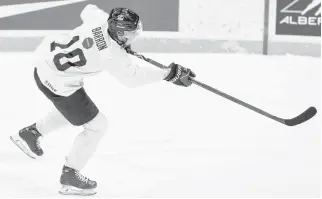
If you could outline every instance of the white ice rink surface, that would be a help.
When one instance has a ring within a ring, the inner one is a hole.
[[[318,109],[318,114],[308,122],[295,127],[287,127],[196,86],[188,88],[180,88],[165,82],[158,83],[135,89],[126,88],[105,73],[85,81],[85,89],[109,120],[109,128],[96,153],[82,173],[99,182],[96,197],[319,197],[320,189],[321,83],[321,58],[286,56],[274,56],[223,54],[145,54],[165,64],[175,61],[193,69],[197,75],[197,79],[229,94],[283,118],[290,118],[302,112],[311,105]],[[8,54],[3,52],[0,56],[1,123],[0,144],[0,197],[65,197],[58,195],[60,172],[74,138],[81,129],[71,127],[51,134],[43,140],[44,155],[41,159],[31,160],[10,142],[9,136],[43,116],[52,106],[36,87],[33,78],[33,67],[29,63],[31,53]]]

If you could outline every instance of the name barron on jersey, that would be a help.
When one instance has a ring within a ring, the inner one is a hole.
[[[94,75],[103,71],[107,71],[125,85],[129,87],[135,87],[156,82],[166,77],[169,71],[149,66],[149,63],[143,61],[127,53],[117,42],[112,39],[108,33],[108,19],[109,15],[94,5],[87,5],[81,13],[80,16],[83,22],[82,25],[76,28],[67,34],[61,34],[49,36],[44,38],[41,44],[37,47],[35,55],[35,65],[41,82],[54,93],[61,96],[68,96],[84,86],[83,78]]]

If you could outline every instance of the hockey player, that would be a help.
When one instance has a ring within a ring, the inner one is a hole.
[[[87,5],[81,13],[82,25],[64,35],[46,37],[35,51],[34,78],[38,87],[42,92],[55,106],[46,116],[33,124],[20,130],[17,134],[10,137],[13,142],[24,152],[33,159],[43,155],[43,151],[40,145],[40,138],[54,131],[71,124],[75,126],[82,126],[83,130],[76,138],[63,166],[60,181],[62,185],[61,194],[91,195],[95,194],[96,182],[84,176],[80,172],[86,164],[95,151],[107,128],[107,120],[83,89],[83,79],[89,76],[95,75],[103,71],[107,71],[121,82],[130,87],[135,87],[163,80],[168,81],[180,86],[187,87],[191,85],[189,78],[196,76],[192,71],[172,62],[166,70],[153,67],[138,67],[134,56],[127,53],[132,41],[142,30],[142,23],[138,15],[129,9],[123,8],[115,8],[108,14],[94,5]]]

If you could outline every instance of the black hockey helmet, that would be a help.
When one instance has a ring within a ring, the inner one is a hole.
[[[111,37],[118,43],[123,46],[127,46],[130,45],[134,38],[138,35],[139,35],[142,30],[142,24],[138,15],[133,11],[127,8],[115,8],[113,9],[112,9],[109,15],[108,22],[108,30],[110,34]]]

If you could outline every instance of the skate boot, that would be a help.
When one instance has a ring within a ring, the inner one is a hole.
[[[60,194],[67,195],[79,195],[88,196],[96,194],[95,188],[97,187],[97,183],[82,175],[76,170],[72,168],[65,166],[64,165],[62,172],[62,174],[60,180],[61,185],[62,183],[62,188],[59,192]]]
[[[33,125],[26,127],[20,130],[18,134],[11,136],[10,137],[10,138],[14,144],[15,144],[26,154],[30,157],[34,159],[38,156],[42,156],[43,155],[43,151],[41,147],[40,148],[40,143],[39,139],[42,135],[40,134],[36,128],[36,124],[33,124]]]

